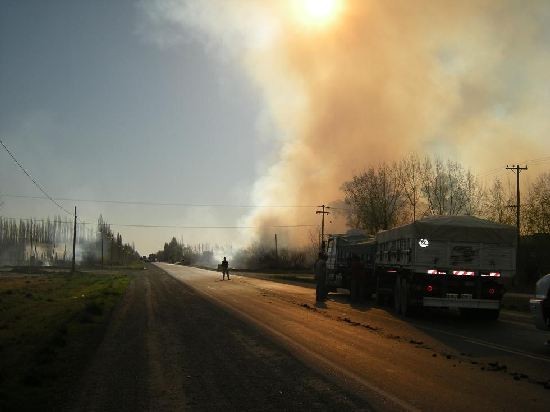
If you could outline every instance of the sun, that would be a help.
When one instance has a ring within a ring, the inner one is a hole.
[[[336,19],[340,13],[342,8],[342,0],[293,0],[292,3],[294,6],[294,12],[296,16],[301,22],[303,24],[307,26],[322,27],[328,25]]]

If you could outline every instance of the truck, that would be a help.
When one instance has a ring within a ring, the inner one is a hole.
[[[550,331],[550,274],[547,274],[537,281],[536,285],[535,296],[530,299],[530,308],[534,318],[536,327],[542,330]],[[549,345],[550,341],[548,341]]]
[[[368,289],[376,291],[377,302],[381,304],[391,302],[396,313],[406,315],[418,308],[457,308],[463,316],[474,316],[497,320],[506,284],[514,277],[516,265],[517,231],[515,226],[500,224],[471,216],[432,216],[411,223],[377,233],[373,239],[352,234],[329,236],[328,246],[327,277],[330,287],[349,287],[349,255],[353,253],[361,255]]]
[[[372,287],[373,283],[371,279],[374,272],[374,260],[376,252],[376,243],[374,237],[361,230],[354,229],[349,231],[345,234],[334,234],[328,236],[327,247],[327,285],[330,290],[334,291],[338,288],[351,289],[351,260],[354,255],[359,258],[363,269],[362,277],[364,277],[368,292],[372,292]]]

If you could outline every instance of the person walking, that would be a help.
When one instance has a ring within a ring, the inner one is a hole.
[[[326,290],[326,257],[323,252],[319,252],[318,258],[315,263],[314,268],[315,277],[316,281],[316,302],[323,302],[326,298],[327,295]]]
[[[225,256],[222,261],[222,280],[225,280],[225,276],[227,275],[227,279],[230,280],[229,273],[228,262]]]

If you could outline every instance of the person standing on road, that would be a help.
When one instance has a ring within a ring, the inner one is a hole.
[[[319,252],[318,258],[315,263],[314,268],[315,277],[316,281],[316,301],[321,302],[325,300],[327,295],[326,288],[326,257],[323,252]]]
[[[222,280],[225,280],[225,276],[227,275],[227,279],[230,280],[229,273],[228,262],[226,258],[227,257],[224,257],[222,263]]]

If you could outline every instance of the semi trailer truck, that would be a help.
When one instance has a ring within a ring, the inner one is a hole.
[[[517,240],[517,232],[515,226],[500,224],[470,216],[433,216],[412,223],[377,233],[373,238],[359,232],[329,236],[327,250],[327,280],[331,288],[349,288],[351,283],[350,260],[353,255],[360,258],[367,291],[375,291],[378,303],[391,302],[396,313],[405,315],[416,308],[457,308],[465,316],[474,315],[490,319],[498,319],[505,285],[515,276]]]

